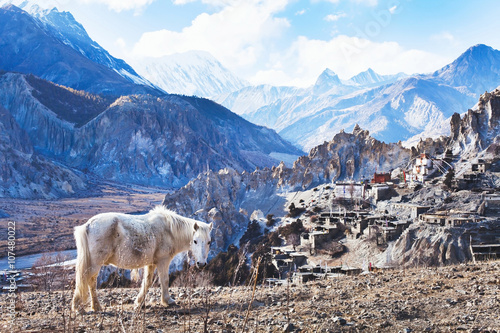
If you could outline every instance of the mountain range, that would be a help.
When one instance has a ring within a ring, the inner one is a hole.
[[[315,84],[309,88],[301,89],[290,87],[271,87],[267,86],[247,87],[231,93],[218,96],[215,100],[252,122],[275,129],[284,138],[306,150],[331,139],[340,130],[352,130],[356,123],[368,129],[375,138],[388,142],[407,141],[408,145],[417,143],[420,138],[449,134],[448,122],[452,114],[466,110],[474,105],[480,93],[496,88],[500,82],[500,52],[485,45],[475,45],[467,50],[452,63],[431,74],[382,76],[370,69],[343,82],[331,69],[326,69],[318,78]]]
[[[459,113],[453,114],[449,126],[451,135],[434,140],[430,138],[409,149],[404,147],[399,143],[384,143],[372,137],[369,132],[356,125],[351,133],[342,131],[334,136],[331,140],[311,149],[308,155],[299,157],[291,168],[281,164],[270,169],[242,173],[229,169],[201,174],[176,192],[166,195],[163,204],[186,215],[193,215],[214,223],[216,231],[214,237],[217,249],[224,248],[236,241],[258,208],[265,215],[272,214],[276,217],[285,217],[289,202],[308,191],[307,197],[315,200],[325,194],[318,191],[318,185],[329,185],[336,181],[359,179],[366,179],[376,172],[390,172],[397,168],[407,169],[410,161],[424,151],[436,156],[450,150],[456,158],[454,169],[459,173],[469,170],[471,162],[480,158],[497,161],[500,151],[500,86],[492,92],[481,95],[475,109],[470,109],[461,117]],[[442,188],[430,186],[424,191],[433,190]],[[435,200],[431,195],[430,200]]]
[[[484,45],[477,45],[470,48],[450,64],[432,73],[408,76],[402,73],[394,75],[381,75],[370,69],[343,81],[331,69],[325,69],[310,88],[259,86],[250,86],[221,65],[214,57],[205,52],[195,51],[158,58],[142,59],[134,64],[137,71],[123,61],[112,57],[88,36],[82,26],[68,13],[50,9],[41,9],[30,1],[14,1],[29,11],[32,19],[42,28],[44,36],[70,47],[71,58],[74,52],[79,53],[73,73],[45,56],[38,60],[38,53],[21,62],[19,56],[14,56],[15,61],[4,56],[3,69],[35,74],[50,81],[77,89],[118,96],[133,93],[147,93],[158,95],[161,90],[186,95],[209,97],[253,123],[276,130],[286,140],[306,151],[330,139],[342,129],[350,132],[356,123],[369,130],[375,138],[388,142],[403,141],[406,146],[414,145],[422,138],[449,134],[448,122],[453,112],[461,112],[473,106],[480,93],[495,88],[500,81],[499,66],[500,52]],[[16,39],[27,49],[35,42],[25,35],[20,27],[11,27],[10,33],[17,32]],[[59,46],[48,43],[47,53],[57,50]],[[87,79],[77,77],[82,73],[94,73]],[[90,71],[88,67],[99,66]]]
[[[154,96],[148,95],[134,95],[112,98],[106,95],[96,95],[59,86],[31,75],[6,72],[0,76],[0,103],[30,139],[35,151],[64,165],[107,179],[119,182],[170,187],[180,187],[201,172],[211,168],[216,170],[229,166],[240,171],[269,166],[280,162],[273,157],[273,153],[297,156],[302,152],[283,140],[272,130],[252,124],[221,106],[209,100],[175,95]]]

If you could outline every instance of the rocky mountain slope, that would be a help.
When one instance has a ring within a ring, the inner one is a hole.
[[[91,173],[96,176],[120,182],[171,187],[180,187],[201,172],[211,169],[217,170],[228,166],[240,171],[269,166],[279,163],[272,154],[297,156],[303,153],[279,137],[274,131],[252,124],[219,105],[204,99],[171,95],[160,97],[145,95],[126,96],[116,99],[69,89],[32,76],[13,73],[3,73],[0,77],[0,104],[7,110],[29,137],[36,151],[65,165]]]
[[[248,87],[228,96],[220,96],[217,101],[231,108],[253,122],[273,128],[286,139],[304,148],[309,149],[330,139],[342,129],[350,131],[356,123],[370,131],[374,137],[382,141],[391,142],[410,140],[414,142],[431,134],[435,137],[444,134],[449,135],[448,119],[456,112],[460,113],[474,105],[480,93],[494,89],[500,82],[500,74],[498,70],[500,61],[500,52],[484,45],[476,45],[467,50],[451,64],[429,75],[417,75],[412,77],[396,76],[385,78],[369,70],[354,77],[347,81],[340,80],[336,74],[328,70],[321,74],[314,86],[295,92],[293,96],[279,95],[269,100],[263,99],[255,87],[250,95]]]
[[[0,197],[20,197],[28,199],[37,198],[54,198],[71,195],[86,188],[86,183],[84,178],[67,168],[55,164],[40,154],[36,153],[26,132],[20,128],[18,124],[12,116],[4,107],[0,105]]]
[[[14,71],[33,74],[47,80],[79,90],[114,95],[120,95],[137,93],[162,94],[162,92],[140,76],[128,65],[124,61],[114,58],[89,37],[83,27],[67,12],[58,12],[55,8],[51,10],[43,10],[29,2],[23,2],[19,5],[25,7],[31,11],[31,15],[25,11],[11,4],[7,4],[0,8],[0,52],[2,56],[0,60],[0,69],[7,71]]]
[[[414,204],[431,206],[429,212],[433,213],[445,212],[449,214],[477,214],[484,215],[485,200],[480,191],[498,191],[500,184],[500,170],[498,166],[500,148],[500,89],[498,88],[490,93],[486,92],[479,98],[479,102],[473,110],[469,109],[461,118],[459,114],[453,114],[451,122],[451,136],[432,142],[422,143],[421,149],[434,150],[439,146],[442,152],[447,149],[455,154],[456,160],[453,164],[455,179],[471,171],[471,164],[482,158],[493,163],[482,177],[480,184],[475,191],[464,189],[453,190],[447,186],[428,186],[402,198],[396,198],[390,201],[399,200]],[[385,262],[388,258],[395,264],[401,266],[409,266],[428,265],[433,266],[451,264],[472,260],[470,246],[471,238],[475,244],[484,243],[488,244],[495,243],[500,235],[500,221],[495,214],[481,222],[468,224],[462,228],[435,226],[424,224],[413,224],[380,258],[381,262]]]
[[[180,54],[175,54],[158,58],[143,58],[132,64],[137,71],[145,78],[157,86],[170,93],[192,96],[193,95],[207,98],[235,91],[249,85],[248,83],[239,78],[231,72],[209,53],[201,51],[190,51]]]

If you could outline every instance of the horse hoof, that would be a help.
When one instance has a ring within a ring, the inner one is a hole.
[[[161,305],[165,307],[172,306],[173,306],[177,305],[174,299],[170,298],[169,298],[167,302],[163,301],[162,299],[161,304]]]

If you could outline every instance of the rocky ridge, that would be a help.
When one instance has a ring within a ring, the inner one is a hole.
[[[477,106],[473,109],[469,109],[462,119],[457,113],[453,115],[451,121],[451,128],[450,145],[454,152],[462,153],[464,158],[468,158],[473,155],[483,151],[490,155],[494,156],[497,151],[500,144],[500,87],[489,93],[486,92],[480,96]]]

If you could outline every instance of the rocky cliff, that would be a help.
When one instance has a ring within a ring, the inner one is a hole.
[[[500,141],[500,87],[490,93],[486,92],[480,96],[477,106],[473,109],[469,109],[462,119],[457,113],[453,115],[451,121],[451,133],[449,145],[455,153],[461,153],[465,157],[469,157],[484,151],[491,153],[497,152]]]
[[[400,267],[410,267],[421,266],[419,267],[450,265],[473,260],[470,245],[471,238],[477,243],[485,242],[490,243],[494,242],[496,237],[500,236],[500,226],[498,221],[485,221],[485,222],[469,224],[461,228],[456,228],[436,226],[423,224],[414,224],[407,229],[388,251],[389,253],[382,256],[384,261],[389,258],[390,264]],[[382,265],[387,263],[378,263]]]
[[[85,189],[86,184],[84,179],[71,170],[62,166],[55,164],[49,160],[35,152],[28,136],[26,132],[20,128],[16,121],[8,111],[0,104],[0,197],[18,197],[27,199],[36,198],[55,198],[63,196],[69,196],[81,190]]]
[[[411,155],[411,150],[405,148],[399,143],[385,143],[375,139],[369,135],[369,131],[360,129],[359,125],[355,125],[352,133],[341,132],[334,136],[333,140],[324,143],[312,149],[307,156],[302,156],[295,162],[287,180],[279,183],[290,185],[293,189],[298,185],[305,189],[318,184],[347,179],[361,180],[370,179],[374,172],[387,172],[409,162]]]

